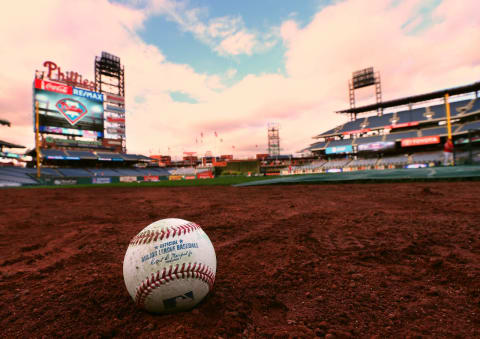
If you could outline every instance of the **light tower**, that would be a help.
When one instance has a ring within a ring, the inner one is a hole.
[[[369,67],[352,73],[352,78],[349,82],[349,95],[350,107],[351,109],[355,108],[355,90],[361,88],[371,86],[375,86],[375,93],[377,105],[382,102],[382,95],[380,74],[379,71],[375,72],[373,67]],[[377,111],[377,115],[380,116],[383,114],[383,110],[380,107]],[[352,121],[356,119],[356,114],[352,114],[351,119]]]
[[[117,151],[126,152],[125,114],[125,81],[124,68],[121,63],[120,58],[111,54],[106,52],[102,52],[101,56],[95,58],[95,90],[104,94],[104,131],[103,142],[104,146],[111,147]]]
[[[270,156],[276,156],[280,155],[280,145],[279,128],[279,124],[277,123],[269,123],[268,126],[268,152]]]

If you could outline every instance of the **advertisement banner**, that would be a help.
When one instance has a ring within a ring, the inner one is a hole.
[[[167,178],[170,180],[182,180],[182,176],[176,175],[171,175]]]
[[[410,164],[405,166],[405,168],[411,169],[412,168],[416,169],[419,168],[426,168],[427,166],[427,164],[422,163],[420,164]]]
[[[22,157],[20,154],[17,154],[9,152],[0,152],[0,157],[12,158],[19,159]]]
[[[196,179],[195,175],[188,175],[190,176],[185,176],[184,179],[188,180],[192,180]]]
[[[92,178],[92,183],[95,184],[107,184],[111,183],[111,178],[109,177],[96,177]]]
[[[112,127],[108,127],[107,129],[107,133],[112,134],[124,135],[125,133],[125,129],[120,127],[116,128]]]
[[[113,139],[103,139],[103,142],[104,146],[120,146],[122,145],[122,141],[121,140]]]
[[[227,166],[227,162],[225,161],[217,161],[213,160],[212,163],[213,166],[216,167],[225,167]]]
[[[56,134],[69,135],[82,136],[86,136],[91,137],[96,136],[100,137],[104,134],[103,133],[98,131],[93,131],[79,130],[75,129],[58,127],[48,126],[39,126],[39,130],[40,132]]]
[[[35,79],[35,84],[34,82],[35,89],[39,89],[57,93],[70,95],[73,94],[73,87],[66,85],[49,81],[45,81],[40,79]]]
[[[53,185],[75,185],[77,184],[77,180],[75,179],[55,179],[53,183],[55,184]]]
[[[438,136],[427,136],[423,137],[407,138],[401,140],[401,146],[404,147],[419,146],[423,145],[436,144],[440,143],[440,136],[436,135]]]
[[[34,98],[34,102],[37,101],[39,105],[39,125],[51,128],[63,128],[75,130],[86,130],[98,133],[103,133],[103,94],[54,83],[38,79],[35,79]],[[79,135],[69,131],[57,130],[51,133],[73,135]],[[51,131],[44,130],[46,133]],[[34,108],[34,117],[35,115],[35,106]]]
[[[197,178],[200,179],[214,178],[214,176],[212,172],[208,171],[204,172],[202,172],[197,174]]]
[[[331,147],[327,147],[325,151],[326,154],[336,154],[347,153],[351,153],[353,152],[353,148],[352,145],[347,145],[343,146],[339,146]]]
[[[466,137],[460,138],[454,141],[454,143],[455,145],[460,144],[467,144],[471,142],[480,142],[480,136],[472,136],[470,140],[468,137]]]
[[[385,142],[376,142],[372,143],[360,144],[358,147],[358,151],[375,151],[389,149],[394,148],[396,142],[392,141],[387,141]]]
[[[102,93],[99,93],[91,91],[85,89],[75,88],[74,86],[73,91],[73,95],[74,95],[87,98],[95,101],[103,103],[104,99],[104,97]]]
[[[365,133],[371,131],[371,129],[370,128],[367,128],[363,129],[349,131],[346,131],[341,134],[345,135],[356,134],[362,133]]]
[[[124,125],[125,121],[125,118],[112,117],[108,116],[110,117],[107,117],[107,121],[109,122],[116,123],[123,123]]]
[[[107,101],[111,102],[124,103],[124,97],[122,97],[110,94],[107,94]]]
[[[135,176],[120,176],[119,179],[120,182],[131,183],[131,182],[135,182],[137,181],[137,177]]]
[[[117,112],[120,113],[125,113],[125,108],[116,107],[116,106],[107,105],[105,109],[107,111],[109,111],[117,113]]]
[[[415,126],[416,126],[420,123],[417,121],[413,121],[415,122],[409,122],[397,124],[393,124],[389,126],[386,126],[386,128],[392,129],[408,127]]]
[[[144,181],[149,182],[158,182],[159,180],[159,176],[153,176],[149,175],[151,176],[144,176]]]

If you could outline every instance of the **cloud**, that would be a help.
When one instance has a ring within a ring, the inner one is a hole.
[[[279,122],[282,153],[290,153],[303,148],[313,141],[312,137],[349,119],[333,112],[348,107],[348,81],[353,71],[370,66],[381,72],[384,100],[475,82],[480,78],[480,63],[477,48],[480,37],[480,19],[476,14],[477,1],[445,0],[431,11],[432,25],[414,35],[408,34],[402,26],[414,15],[420,0],[406,0],[390,8],[383,0],[370,0],[367,7],[364,0],[350,0],[336,3],[319,11],[310,22],[300,27],[293,19],[286,20],[278,30],[285,48],[284,58],[286,74],[249,75],[227,88],[221,81],[236,71],[213,75],[198,73],[188,65],[166,60],[160,46],[149,45],[140,39],[138,32],[152,13],[148,8],[134,8],[101,0],[76,2],[54,1],[32,2],[28,9],[20,2],[0,3],[0,53],[3,65],[0,69],[0,117],[12,121],[12,128],[1,127],[2,140],[33,146],[31,87],[35,69],[41,69],[43,60],[50,59],[66,70],[75,70],[93,80],[93,58],[104,50],[119,56],[126,68],[127,147],[129,152],[146,153],[150,150],[179,156],[185,151],[224,153],[234,152],[237,157],[266,152],[268,122]],[[244,30],[239,22],[229,25],[218,18],[211,24],[205,11],[195,10],[185,14],[189,9],[185,4],[163,1],[164,11],[170,11],[178,20],[192,26],[192,32],[217,39],[218,44]],[[251,48],[254,57],[255,48],[240,38],[225,49],[240,53],[242,44],[244,53]],[[373,89],[367,88],[359,97],[358,105],[375,102]],[[169,95],[173,92],[185,93],[197,103],[175,102]],[[202,131],[205,135],[202,143],[194,143]],[[235,67],[241,71],[242,63]],[[219,137],[212,136],[215,130]]]
[[[228,54],[235,55],[244,54],[251,55],[253,48],[255,44],[255,35],[243,32],[238,32],[233,35],[229,36],[228,38],[224,39],[216,49],[220,54]]]
[[[232,68],[233,69],[228,69],[225,75],[226,75],[227,78],[230,79],[234,77],[237,73],[237,70]]]
[[[270,32],[261,33],[248,29],[240,16],[226,16],[213,18],[209,18],[207,8],[190,8],[187,1],[181,2],[170,0],[150,0],[144,5],[149,14],[154,15],[164,15],[170,20],[178,24],[183,31],[192,33],[198,40],[209,46],[220,55],[225,56],[234,56],[243,54],[250,55],[263,52],[273,47],[278,41],[278,36],[274,35]]]

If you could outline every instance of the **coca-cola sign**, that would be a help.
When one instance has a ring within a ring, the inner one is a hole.
[[[65,85],[48,81],[41,80],[39,79],[35,79],[35,88],[49,91],[64,94],[72,94],[74,89],[70,86]]]
[[[93,89],[95,88],[95,83],[87,79],[83,78],[81,74],[73,71],[69,71],[63,72],[59,66],[55,63],[51,61],[45,61],[43,64],[44,67],[46,67],[46,71],[42,73],[47,78],[51,80],[63,82],[70,84],[68,85],[73,85],[86,88]]]

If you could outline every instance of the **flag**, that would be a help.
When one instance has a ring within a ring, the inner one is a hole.
[[[215,138],[216,137],[218,137],[218,135],[216,131],[214,131]]]

